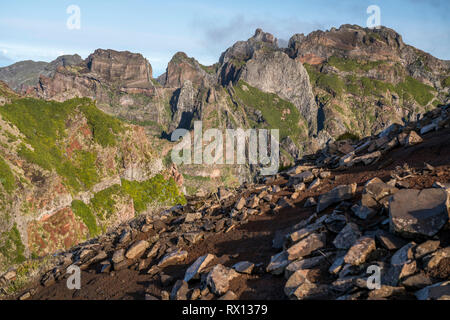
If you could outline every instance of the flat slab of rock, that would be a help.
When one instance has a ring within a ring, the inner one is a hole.
[[[212,269],[207,276],[206,281],[207,285],[211,288],[211,291],[215,294],[220,296],[224,294],[228,291],[229,287],[230,281],[237,277],[239,274],[234,269],[228,268],[224,266],[219,264]]]
[[[238,272],[241,273],[247,274],[251,274],[253,269],[255,265],[252,263],[247,261],[243,261],[235,264],[232,268]]]
[[[345,200],[351,199],[356,191],[356,187],[357,187],[356,183],[349,185],[342,185],[335,188],[329,192],[320,196],[318,201],[317,208],[317,213],[319,213],[332,205]]]
[[[138,257],[143,254],[148,247],[149,247],[149,243],[148,242],[144,240],[140,240],[132,245],[130,247],[127,251],[125,255],[127,259],[134,259]]]
[[[158,264],[158,268],[163,268],[168,266],[170,265],[174,265],[184,261],[187,257],[188,255],[187,251],[177,250],[175,251],[165,255]]]
[[[382,182],[381,183],[377,182],[379,183],[372,183],[368,184],[365,188],[364,193],[370,194],[376,201],[378,201],[387,196],[394,194],[399,191],[398,190],[398,189],[386,183]]]
[[[236,203],[235,208],[237,210],[241,210],[245,205],[247,201],[245,197],[241,197]]]
[[[267,272],[275,275],[279,275],[283,273],[286,267],[290,262],[288,259],[288,254],[285,250],[271,257],[271,260],[269,264],[266,269]]]
[[[117,264],[121,262],[125,259],[125,249],[122,248],[115,251],[112,258],[113,263]]]
[[[333,242],[334,246],[339,249],[348,249],[361,237],[361,233],[358,227],[355,223],[350,222],[342,229],[336,237]]]
[[[320,234],[314,233],[290,247],[287,251],[288,256],[288,260],[292,261],[310,254],[316,250],[324,247],[326,243],[326,235],[323,233]]]
[[[449,216],[446,203],[447,199],[447,193],[441,189],[432,188],[422,190],[406,189],[398,191],[393,197],[389,206],[389,215],[391,231],[395,232],[405,237],[409,237],[422,236],[431,237],[438,233],[448,220]]]
[[[441,282],[424,288],[416,292],[415,294],[418,300],[439,300],[443,299],[448,300],[450,299],[450,281],[444,281],[446,282]]]
[[[202,218],[202,214],[201,212],[197,212],[195,213],[190,213],[186,214],[185,218],[185,222],[192,222]]]
[[[400,248],[406,244],[406,241],[388,232],[387,232],[380,230],[376,235],[377,240],[387,249],[390,250],[396,250]]]
[[[344,258],[345,263],[353,265],[359,265],[365,262],[371,252],[375,250],[376,248],[375,240],[371,237],[365,237],[367,236],[359,238],[356,243],[351,247],[347,253]]]
[[[208,254],[198,258],[186,271],[184,279],[184,281],[188,282],[192,279],[195,279],[198,275],[215,257],[216,256],[212,254]]]
[[[299,270],[306,270],[311,269],[315,267],[324,262],[325,262],[326,257],[321,255],[320,256],[314,257],[308,259],[298,260],[291,263],[286,267],[285,272],[285,278],[289,278],[293,273]]]

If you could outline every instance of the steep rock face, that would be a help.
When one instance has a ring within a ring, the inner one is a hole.
[[[231,82],[235,82],[238,78],[240,69],[253,55],[258,50],[265,50],[269,51],[278,49],[277,42],[275,38],[269,33],[264,33],[261,29],[257,29],[253,37],[250,38],[246,41],[239,41],[225,51],[221,56],[219,61],[220,67],[219,81],[224,86],[228,85]]]
[[[79,55],[75,54],[76,55],[67,55],[61,56],[49,63],[45,62],[26,61],[22,61],[6,67],[0,68],[0,79],[6,82],[13,90],[20,91],[25,91],[28,87],[38,85],[40,74],[49,77],[53,75],[58,67],[61,66],[66,67],[80,64],[83,61]]]
[[[201,107],[201,92],[195,88],[190,80],[186,80],[180,89],[176,90],[172,99],[172,113],[173,111],[172,123],[170,127],[172,130],[178,128],[191,129],[192,121],[200,119]]]
[[[214,74],[208,73],[205,71],[206,67],[202,67],[195,58],[190,58],[183,52],[177,52],[171,60],[168,65],[167,70],[163,77],[165,77],[163,82],[164,86],[172,88],[181,88],[184,84],[187,79],[194,85],[199,87],[202,86],[210,86],[216,82]]]
[[[299,60],[292,59],[285,53],[279,51],[275,51],[266,54],[258,52],[246,63],[241,72],[240,78],[244,80],[251,85],[265,92],[274,93],[284,99],[293,103],[299,110],[302,116],[307,119],[310,133],[315,133],[317,129],[317,107],[315,103],[313,94],[308,75],[305,69]]]
[[[294,104],[308,123],[310,133],[315,135],[317,128],[317,107],[315,103],[308,75],[301,62],[297,60],[292,59],[278,47],[277,39],[269,33],[265,33],[261,29],[257,29],[254,36],[246,41],[241,41],[237,43],[223,53],[220,59],[221,68],[220,75],[220,80],[223,85],[227,85],[230,82],[236,83],[240,79],[257,88],[264,92],[273,93]]]
[[[250,38],[246,41],[240,41],[236,42],[233,46],[229,48],[222,54],[220,58],[219,63],[223,65],[229,62],[238,61],[246,61],[252,57],[255,51],[266,48],[267,49],[277,49],[278,47],[276,38],[270,33],[266,33],[261,29],[256,29],[254,36]]]

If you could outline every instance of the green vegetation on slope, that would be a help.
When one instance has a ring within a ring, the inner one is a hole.
[[[396,88],[398,93],[405,98],[409,95],[413,97],[420,105],[424,106],[428,104],[434,97],[432,92],[436,90],[434,88],[423,83],[409,76],[407,76],[404,82],[398,84]]]
[[[28,161],[36,164],[50,171],[54,169],[63,178],[66,185],[71,189],[77,191],[88,189],[99,180],[95,166],[96,154],[89,152],[76,151],[72,159],[67,158],[61,142],[65,137],[66,122],[73,113],[78,109],[84,114],[92,131],[94,140],[103,146],[113,146],[117,140],[116,134],[123,130],[121,122],[114,118],[105,114],[98,109],[90,99],[72,99],[62,103],[28,98],[16,100],[12,103],[0,108],[0,112],[3,118],[17,127],[26,138],[25,142],[30,145],[32,150],[22,143],[19,149],[19,155]]]
[[[94,140],[101,145],[105,147],[108,146],[112,146],[116,145],[117,140],[116,135],[124,130],[123,126],[120,120],[117,119],[104,113],[100,110],[89,100],[83,99],[85,103],[80,105],[79,107],[86,117],[93,134]]]
[[[78,200],[72,201],[72,209],[75,215],[80,217],[89,230],[91,237],[98,235],[101,230],[98,226],[101,222],[109,219],[113,213],[117,210],[116,206],[120,200],[128,196],[132,197],[136,215],[146,210],[149,205],[155,205],[172,206],[178,204],[187,204],[183,194],[179,190],[173,178],[166,180],[160,173],[152,178],[142,182],[122,180],[122,185],[114,185],[95,194],[88,205]]]
[[[183,195],[179,190],[173,178],[166,180],[160,173],[149,180],[141,182],[134,181],[122,180],[122,189],[124,193],[129,195],[133,199],[135,210],[138,213],[146,210],[149,205],[154,203],[172,206],[178,204],[185,204],[186,201]]]
[[[14,224],[13,228],[0,234],[0,256],[4,257],[0,259],[6,266],[22,263],[25,259],[25,247],[22,242],[19,230],[17,229],[17,225]]]
[[[435,89],[409,76],[408,76],[401,82],[396,85],[395,84],[366,77],[360,77],[353,75],[347,75],[344,80],[336,74],[326,74],[319,72],[318,66],[313,66],[308,64],[304,64],[310,78],[310,81],[313,86],[318,87],[337,97],[347,93],[362,97],[373,96],[383,97],[389,89],[391,93],[395,92],[404,100],[408,100],[413,99],[422,106],[425,106],[433,100]],[[361,62],[354,60],[331,57],[328,62],[331,65],[335,66],[339,69],[345,71],[355,71],[360,70],[367,71],[381,65],[384,61],[373,61]],[[446,82],[450,82],[450,80],[444,79],[443,83],[444,87]]]
[[[305,133],[307,129],[305,124],[306,122],[301,116],[296,107],[291,103],[282,99],[275,94],[263,92],[255,88],[240,80],[235,89],[236,94],[245,106],[261,111],[263,117],[270,129],[280,129],[280,138],[281,140],[289,136],[295,142],[301,135]]]
[[[89,231],[91,237],[95,237],[99,232],[100,231],[97,226],[95,215],[92,212],[90,207],[83,202],[79,200],[74,200],[71,205],[73,211],[75,215],[82,219],[83,222],[87,227]]]
[[[14,176],[9,166],[1,156],[0,157],[0,182],[7,193],[10,193],[15,190],[16,184]]]
[[[354,134],[350,132],[347,132],[339,136],[336,140],[337,141],[349,140],[356,141],[360,140],[360,138],[359,136]]]
[[[442,81],[442,85],[445,87],[450,87],[450,76],[448,77],[443,80]]]
[[[115,208],[117,197],[123,196],[123,192],[120,185],[114,185],[97,193],[94,196],[91,200],[90,203],[91,208],[100,220],[104,221],[108,219],[112,215],[115,210]]]
[[[380,65],[384,64],[384,61],[359,61],[354,59],[348,58],[341,58],[333,56],[328,59],[328,64],[335,67],[340,70],[348,72],[367,71],[374,69]]]

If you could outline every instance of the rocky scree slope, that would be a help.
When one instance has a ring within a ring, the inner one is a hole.
[[[0,130],[0,270],[4,271],[30,257],[38,258],[62,249],[66,249],[82,241],[97,236],[143,212],[150,211],[165,205],[171,206],[185,201],[173,177],[173,171],[166,169],[142,127],[128,124],[107,115],[98,109],[93,101],[86,98],[73,98],[62,103],[31,98],[24,98],[14,93],[1,82]]]
[[[338,161],[327,164],[317,161],[321,154],[302,159],[301,163],[274,176],[261,178],[258,183],[242,185],[235,193],[221,188],[214,194],[188,198],[187,204],[158,213],[141,217],[107,234],[77,246],[57,256],[57,263],[41,276],[40,282],[17,293],[19,299],[126,299],[131,298],[187,300],[234,299],[333,299],[344,300],[367,299],[448,299],[450,294],[449,217],[450,183],[449,147],[445,144],[450,134],[450,111],[447,105],[427,113],[420,121],[381,133],[381,137],[390,137],[382,144],[379,135],[352,144],[349,140],[347,148],[374,144],[382,156],[370,161]],[[67,289],[65,281],[68,275],[65,270],[72,263],[82,268],[83,289],[75,292]],[[375,290],[367,287],[369,266],[378,266],[381,272],[381,286]],[[2,277],[6,288],[14,283],[17,272],[11,271]],[[342,160],[349,158],[340,151],[328,149],[323,154],[333,154]],[[399,142],[387,152],[381,152],[393,141]]]

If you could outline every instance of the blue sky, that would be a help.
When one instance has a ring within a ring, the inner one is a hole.
[[[287,40],[295,33],[308,33],[318,29],[325,30],[348,23],[366,26],[367,15],[366,10],[369,5],[378,5],[381,9],[381,24],[394,29],[403,36],[404,41],[440,58],[450,60],[450,0],[401,0],[389,1],[341,0],[337,1],[317,0],[270,0],[230,0],[226,1],[174,0],[159,1],[129,0],[125,1],[103,0],[59,0],[19,1],[0,1],[0,67],[22,60],[50,61],[62,54],[78,53],[84,58],[98,48],[124,50],[142,53],[152,64],[155,76],[164,72],[168,62],[177,51],[183,51],[206,65],[217,62],[221,53],[235,42],[252,36],[256,28],[260,27],[279,38]],[[69,30],[65,24],[70,15],[66,12],[68,5],[78,5],[81,10],[81,30]]]

